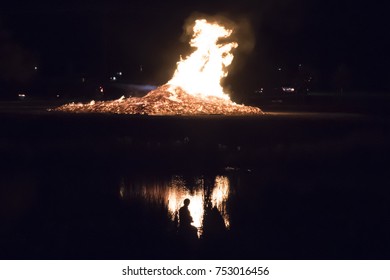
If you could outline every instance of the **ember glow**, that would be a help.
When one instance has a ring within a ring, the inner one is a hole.
[[[238,47],[237,42],[228,42],[228,38],[234,31],[216,23],[211,23],[204,19],[200,19],[195,21],[193,29],[193,34],[190,44],[196,50],[184,59],[181,59],[177,64],[177,68],[171,80],[166,84],[150,92],[144,97],[121,98],[113,101],[94,101],[87,104],[78,104],[72,103],[64,105],[53,110],[71,112],[95,112],[125,114],[160,115],[195,115],[214,114],[233,115],[264,114],[259,108],[241,105],[232,102],[221,86],[221,80],[227,76],[227,68],[231,63],[233,59],[232,50]]]

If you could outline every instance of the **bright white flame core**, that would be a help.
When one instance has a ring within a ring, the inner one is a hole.
[[[228,38],[233,31],[215,23],[208,23],[205,19],[195,20],[195,25],[193,29],[194,33],[190,45],[197,49],[185,59],[181,59],[177,64],[177,68],[172,78],[167,84],[175,87],[179,87],[189,94],[205,97],[209,96],[213,96],[225,99],[230,99],[228,95],[224,93],[223,89],[220,83],[222,78],[226,77],[228,73],[226,69],[231,63],[234,57],[231,51],[239,45],[235,42],[225,43],[217,43],[222,38]]]

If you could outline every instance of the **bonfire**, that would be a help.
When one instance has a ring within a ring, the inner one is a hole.
[[[195,50],[188,56],[177,63],[177,68],[171,80],[142,97],[121,98],[113,101],[92,101],[86,104],[76,103],[66,104],[53,110],[71,112],[131,114],[152,115],[211,115],[215,114],[230,115],[243,115],[264,114],[259,108],[242,105],[234,103],[224,91],[220,81],[228,75],[227,69],[234,57],[232,51],[239,46],[236,42],[227,42],[233,31],[217,23],[211,23],[204,19],[195,20],[192,37],[190,44]]]

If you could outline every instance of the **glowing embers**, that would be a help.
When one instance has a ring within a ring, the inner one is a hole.
[[[231,63],[233,59],[232,51],[239,45],[235,42],[229,42],[228,39],[233,31],[222,26],[216,23],[210,23],[203,19],[194,21],[193,34],[190,45],[195,48],[194,52],[177,63],[177,68],[171,80],[166,84],[150,92],[145,96],[141,98],[121,98],[117,100],[111,101],[90,102],[89,104],[67,104],[53,110],[69,112],[104,113],[130,114],[151,115],[199,115],[206,114],[233,115],[264,114],[259,108],[239,105],[231,101],[229,96],[224,92],[220,80],[228,75],[227,68]]]
[[[62,106],[54,110],[70,112],[105,113],[130,114],[153,115],[198,115],[213,114],[234,115],[263,114],[259,108],[241,105],[235,103],[229,100],[211,96],[204,97],[191,95],[186,93],[180,88],[175,88],[172,93],[172,86],[164,85],[149,93],[145,97],[139,98],[123,98],[112,101],[94,101],[87,104],[80,104],[71,103]]]
[[[206,179],[199,177],[188,182],[179,176],[173,176],[170,180],[163,182],[148,182],[128,184],[122,184],[119,191],[120,197],[126,200],[140,199],[145,201],[150,205],[155,205],[159,208],[161,204],[165,210],[166,208],[170,219],[173,223],[178,217],[178,211],[183,205],[184,199],[189,198],[190,200],[189,210],[193,219],[193,226],[197,227],[199,237],[203,234],[205,215],[210,214],[210,211],[218,212],[223,219],[225,228],[230,228],[230,220],[227,212],[226,205],[229,198],[230,188],[229,178],[222,176],[217,176],[206,183]]]

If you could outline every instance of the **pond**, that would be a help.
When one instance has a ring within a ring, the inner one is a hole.
[[[285,116],[243,119],[207,118],[133,118],[98,116],[72,116],[38,117],[14,116],[1,126],[4,133],[0,139],[0,258],[7,259],[350,259],[388,259],[390,255],[390,212],[388,122],[378,118],[313,115]],[[186,198],[190,200],[188,209],[196,229],[196,239],[188,240],[179,234],[180,222],[179,212]]]

